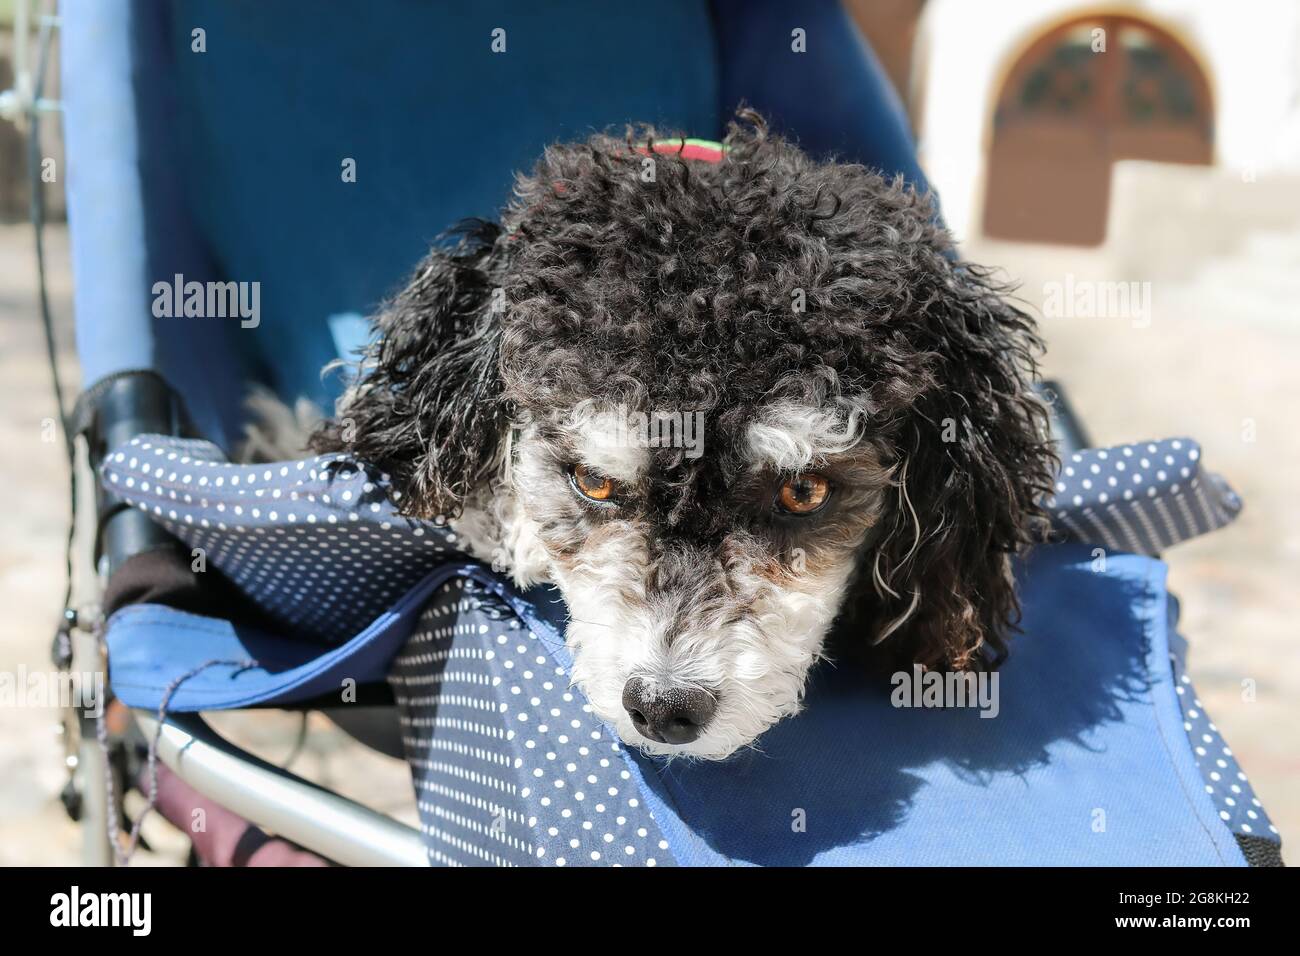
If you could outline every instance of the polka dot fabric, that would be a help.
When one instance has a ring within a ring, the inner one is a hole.
[[[592,712],[537,633],[527,628],[513,610],[477,581],[461,578],[446,582],[429,600],[414,632],[393,663],[389,679],[400,708],[403,740],[417,793],[417,804],[432,866],[672,866],[673,857],[626,764],[621,744]]]
[[[112,452],[103,463],[102,480],[109,493],[145,511],[186,544],[204,550],[205,558],[296,634],[335,644],[346,640],[390,606],[438,562],[456,551],[456,537],[446,526],[399,516],[400,493],[392,489],[389,477],[340,454],[253,467],[228,464],[217,447],[206,442],[145,435]],[[1199,445],[1185,438],[1079,452],[1064,463],[1052,496],[1046,500],[1057,539],[1099,544],[1113,551],[1156,554],[1178,542],[1223,527],[1240,512],[1241,500],[1217,475],[1201,473]]]
[[[537,634],[482,582],[457,577],[441,586],[421,612],[418,625],[392,664],[389,678],[399,706],[430,862],[438,865],[673,865],[668,845],[630,777],[621,744],[591,711]],[[436,566],[458,556],[456,536],[444,525],[404,518],[388,476],[340,454],[258,466],[231,465],[211,443],[144,435],[111,452],[101,467],[104,488],[118,499],[144,511],[220,570],[294,635],[333,644],[345,642],[387,611]],[[1065,462],[1048,507],[1059,537],[1148,555],[1232,521],[1241,502],[1219,477],[1200,472],[1200,448],[1188,438],[1080,452]],[[1177,655],[1172,661],[1190,744],[1221,819],[1237,834],[1276,839],[1276,832],[1193,691]]]
[[[1233,521],[1241,509],[1241,500],[1218,475],[1200,473],[1200,446],[1189,438],[1176,439],[1080,451],[1064,461],[1052,495],[1045,502],[1055,530],[1062,539],[1103,545],[1109,550],[1155,555],[1179,542],[1217,529]]]
[[[148,435],[137,437],[104,459],[101,481],[109,493],[143,510],[189,547],[203,550],[203,560],[223,573],[295,635],[333,644],[345,642],[394,604],[434,566],[456,552],[454,534],[447,528],[397,515],[396,504],[401,494],[392,489],[389,476],[369,469],[340,454],[300,461],[252,466],[231,465],[211,443]]]
[[[1265,812],[1248,779],[1214,722],[1210,719],[1185,670],[1185,643],[1172,637],[1170,658],[1175,684],[1175,689],[1189,740],[1207,792],[1214,803],[1219,817],[1234,834],[1267,839],[1280,843],[1280,834]]]

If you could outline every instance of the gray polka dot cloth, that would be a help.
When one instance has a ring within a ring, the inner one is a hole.
[[[222,452],[209,442],[141,435],[108,456],[102,465],[102,481],[109,493],[143,510],[198,553],[195,557],[218,569],[294,634],[332,644],[343,643],[388,609],[437,564],[456,551],[455,535],[437,523],[407,518],[396,513],[400,494],[392,489],[388,474],[368,470],[339,454],[295,462],[244,466],[228,464]]]
[[[1207,713],[1186,671],[1187,643],[1176,630],[1177,603],[1172,601],[1170,635],[1170,660],[1175,682],[1175,690],[1183,717],[1184,726],[1207,792],[1215,802],[1220,819],[1236,834],[1280,841],[1279,830],[1272,823],[1232,751]]]
[[[394,661],[389,679],[400,707],[404,746],[412,771],[430,862],[435,865],[671,866],[675,861],[627,766],[623,747],[569,683],[568,675],[537,634],[483,584],[462,577],[446,583],[430,599],[413,634]]]
[[[244,466],[228,464],[220,450],[208,442],[142,435],[106,457],[101,474],[107,491],[143,510],[223,572],[296,634],[332,643],[344,642],[397,600],[457,546],[455,534],[439,522],[421,521],[399,515],[400,493],[392,489],[389,476],[337,454],[295,462]],[[1216,475],[1201,473],[1199,446],[1189,438],[1082,451],[1064,462],[1053,495],[1046,502],[1057,538],[1099,544],[1111,550],[1151,554],[1231,522],[1241,510],[1240,498]]]
[[[1069,456],[1063,463],[1052,494],[1045,502],[1058,535],[1063,539],[1103,545],[1109,550],[1155,555],[1177,543],[1220,528],[1236,518],[1242,502],[1221,477],[1200,471],[1200,445],[1186,437],[1082,451]]]

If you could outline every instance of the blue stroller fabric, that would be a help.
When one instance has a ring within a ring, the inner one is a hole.
[[[564,681],[563,608],[548,591],[519,595],[479,565],[459,561],[453,534],[397,516],[383,477],[342,460],[284,463],[247,472],[223,463],[211,445],[139,441],[103,470],[111,491],[163,523],[280,620],[277,634],[147,604],[120,610],[107,625],[114,689],[128,705],[186,710],[292,703],[337,690],[342,682],[390,679],[403,714],[431,863],[879,862],[912,852],[911,862],[1242,862],[1223,833],[1270,829],[1189,689],[1157,660],[1170,635],[1158,562],[1111,554],[1104,572],[1077,577],[1098,547],[1148,553],[1231,520],[1239,503],[1207,474],[1200,494],[1153,458],[1143,480],[1165,488],[1153,500],[1115,497],[1089,475],[1106,460],[1092,451],[1063,472],[1054,521],[1066,546],[1041,549],[1022,577],[1029,609],[1019,681],[1044,665],[1046,644],[1083,649],[1106,621],[1104,665],[1085,659],[1073,677],[1148,673],[1150,683],[1055,678],[1040,727],[1022,713],[1003,739],[957,715],[893,712],[890,733],[862,733],[878,704],[829,668],[815,674],[807,713],[763,738],[764,755],[701,768],[647,762],[610,739],[578,741],[600,730]],[[244,382],[264,379],[286,396],[330,394],[317,376],[349,314],[368,311],[429,237],[460,215],[491,213],[510,177],[549,140],[613,122],[650,119],[709,136],[744,98],[813,151],[833,150],[924,186],[902,113],[836,0],[801,5],[799,18],[820,56],[799,57],[782,48],[791,16],[777,0],[622,8],[599,35],[570,29],[574,17],[530,10],[511,22],[511,57],[491,59],[484,38],[505,7],[454,11],[387,3],[346,24],[297,2],[232,11],[195,0],[179,7],[133,2],[122,12],[79,1],[64,26],[65,129],[78,172],[69,183],[80,353],[88,382],[136,368],[158,369],[183,393],[198,431],[226,443],[237,431]],[[257,334],[232,334],[229,324],[151,320],[147,290],[181,272],[189,279],[262,280],[269,321]],[[879,754],[857,753],[842,782],[819,753],[848,738],[878,743]],[[682,54],[607,67],[622,34]],[[1101,793],[1106,827],[1083,837],[1071,789]],[[1094,601],[1068,620],[1052,588],[1073,579]],[[1198,749],[1162,735],[1175,697]],[[804,840],[790,838],[772,809],[805,812]],[[429,44],[392,44],[394,23],[452,54],[428,58]],[[330,155],[358,160],[358,180],[344,187]],[[190,24],[206,27],[208,52],[191,56]],[[1186,784],[1189,753],[1205,767],[1204,788]],[[447,130],[479,143],[479,150],[447,149]],[[968,814],[987,841],[952,829]],[[918,739],[937,725],[950,752]],[[620,83],[592,86],[590,75],[617,75]]]
[[[859,676],[823,666],[810,685],[805,713],[775,727],[762,738],[761,752],[743,754],[726,764],[646,769],[646,781],[656,798],[652,803],[684,865],[744,862],[759,864],[1018,865],[1221,865],[1242,863],[1227,827],[1220,826],[1179,727],[1179,711],[1165,654],[1164,567],[1138,556],[1113,557],[1097,572],[1085,548],[1070,546],[1040,551],[1019,573],[1026,603],[1023,633],[1001,673],[1001,707],[996,719],[983,719],[975,709],[914,710],[893,706],[888,686],[862,688]]]
[[[967,862],[1243,862],[1230,835],[1274,833],[1225,745],[1206,746],[1203,712],[1184,679],[1159,562],[1076,544],[1042,548],[1020,574],[1027,620],[1004,679],[1024,682],[1007,700],[1042,700],[1041,708],[987,722],[970,712],[913,712],[889,707],[885,688],[873,696],[832,668],[821,668],[810,683],[807,712],[764,735],[760,751],[719,764],[659,764],[625,749],[568,685],[563,606],[549,589],[520,594],[482,567],[459,558],[450,528],[400,517],[386,476],[339,455],[273,465],[231,466],[207,443],[144,435],[108,455],[102,477],[111,494],[151,514],[283,622],[289,638],[149,605],[124,608],[108,622],[113,690],[131,706],[157,707],[169,689],[175,711],[287,703],[338,691],[343,681],[389,680],[398,701],[432,863],[475,864],[949,862],[964,840],[941,825],[956,804],[963,820],[981,806],[997,838],[968,848]],[[1076,537],[1112,503],[1130,529],[1183,511],[1175,495],[1200,492],[1182,503],[1197,521],[1172,523],[1173,529],[1212,528],[1232,518],[1240,502],[1200,468],[1196,443],[1179,439],[1078,455],[1055,514],[1063,537]],[[1144,520],[1126,502],[1074,501],[1094,466],[1116,458],[1133,460],[1120,474],[1142,474]],[[807,841],[769,812],[796,791],[804,796],[787,811],[838,824]],[[1042,831],[1074,822],[1087,793],[1101,814],[1065,841]],[[745,808],[747,838],[717,814]],[[1008,806],[1032,806],[1033,826]],[[844,742],[871,740],[862,754]],[[878,727],[867,736],[845,728]]]
[[[1161,563],[1131,554],[1113,558],[1100,568],[1085,545],[1042,548],[1019,572],[1026,597],[1025,631],[1002,675],[1001,713],[992,721],[971,710],[916,711],[892,706],[890,686],[865,684],[860,675],[822,665],[812,674],[805,711],[764,734],[756,749],[719,763],[662,762],[623,747],[564,684],[570,661],[562,641],[563,609],[551,592],[541,589],[521,595],[480,572],[442,586],[396,661],[392,675],[432,862],[441,864],[626,865],[1243,865],[1224,808],[1230,799],[1257,815],[1253,830],[1275,834],[1239,768],[1213,770],[1217,789],[1203,776],[1178,725],[1189,683],[1166,663],[1173,626]]]

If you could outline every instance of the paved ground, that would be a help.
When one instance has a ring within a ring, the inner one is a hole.
[[[1191,276],[1159,280],[1151,324],[1142,330],[1122,321],[1047,320],[1048,371],[1064,379],[1100,443],[1191,433],[1204,444],[1206,465],[1226,473],[1248,504],[1237,525],[1169,553],[1172,585],[1183,597],[1185,630],[1192,642],[1191,670],[1206,704],[1245,766],[1296,857],[1300,854],[1300,647],[1293,624],[1300,616],[1300,511],[1294,501],[1300,456],[1293,415],[1300,406],[1300,316],[1275,315],[1276,294],[1241,308],[1223,309],[1223,295],[1256,282],[1241,274],[1260,259],[1255,255],[1225,258]],[[0,227],[0,501],[0,608],[0,671],[44,667],[61,591],[62,541],[66,518],[66,471],[58,444],[41,440],[52,407],[33,290],[34,266],[27,227]],[[0,864],[77,862],[78,838],[55,799],[65,774],[47,710],[0,707]],[[322,721],[317,721],[294,768],[412,820],[413,806],[404,764],[359,752]],[[1045,282],[1109,267],[1085,254],[1015,246],[972,248],[972,257],[1005,265],[1025,280],[1024,296],[1035,305],[1043,304]],[[242,718],[226,718],[221,726],[271,760],[283,760],[296,730],[296,717],[264,714],[254,727]],[[61,229],[50,230],[53,299],[69,374],[73,375],[66,237]],[[148,829],[160,851],[139,857],[141,864],[178,862],[185,844],[160,825]],[[1283,232],[1269,240],[1280,271],[1300,248],[1300,235]],[[1243,700],[1241,681],[1256,681],[1256,700]]]
[[[48,670],[48,651],[62,594],[62,542],[66,526],[66,469],[58,443],[43,441],[44,422],[53,410],[34,293],[35,266],[29,227],[0,227],[0,499],[14,505],[0,509],[0,604],[7,611],[0,619],[0,669],[12,673],[21,665]],[[76,862],[76,835],[54,798],[64,781],[53,711],[0,706],[0,864]],[[69,316],[66,252],[60,231],[51,253],[57,264],[51,289],[59,315]]]

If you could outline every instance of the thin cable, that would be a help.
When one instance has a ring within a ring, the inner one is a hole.
[[[71,626],[70,610],[73,582],[73,552],[76,524],[77,495],[75,437],[71,431],[65,403],[63,385],[59,370],[53,318],[49,300],[44,243],[45,210],[43,184],[41,177],[40,114],[35,107],[43,99],[52,33],[51,17],[45,15],[41,20],[38,42],[38,53],[34,82],[28,142],[29,210],[33,226],[38,278],[38,298],[59,424],[69,468],[69,521],[65,551],[65,587],[63,603],[64,613],[57,634],[61,644],[66,645]],[[57,655],[70,652],[70,647],[60,646],[55,649]]]
[[[107,829],[108,840],[118,866],[128,865],[138,846],[144,820],[156,806],[158,791],[158,750],[171,698],[176,691],[187,681],[213,666],[226,665],[242,670],[258,666],[257,660],[250,659],[210,659],[173,680],[164,690],[157,713],[157,727],[148,745],[147,760],[148,790],[146,796],[146,806],[134,822],[128,835],[126,848],[121,846],[117,809],[117,797],[106,722],[106,706],[101,706],[96,718],[96,737],[103,757],[107,798],[108,802]]]

